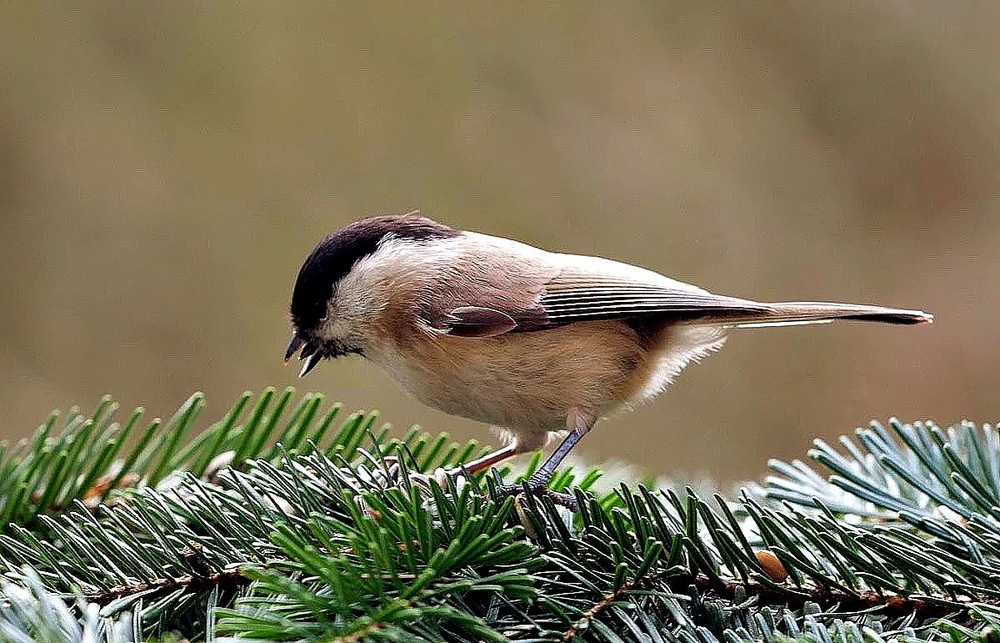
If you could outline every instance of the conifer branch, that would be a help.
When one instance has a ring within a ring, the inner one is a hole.
[[[560,471],[554,484],[576,494],[581,510],[575,517],[546,497],[499,500],[491,490],[508,478],[420,477],[416,474],[459,464],[484,451],[476,442],[461,445],[414,430],[398,441],[370,415],[353,414],[334,427],[340,407],[323,408],[323,397],[268,390],[256,399],[244,394],[220,420],[197,431],[204,400],[196,394],[168,421],[143,424],[138,410],[119,425],[109,398],[91,414],[53,415],[32,438],[0,452],[0,570],[3,574],[0,636],[27,641],[46,636],[111,641],[175,633],[198,638],[219,633],[242,639],[359,641],[676,641],[686,643],[796,640],[848,642],[986,640],[1000,627],[1000,441],[994,426],[872,425],[834,447],[819,441],[810,453],[816,464],[772,462],[775,475],[737,497],[703,499],[695,490],[623,485],[595,495],[596,471]]]

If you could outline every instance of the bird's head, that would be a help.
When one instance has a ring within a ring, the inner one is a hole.
[[[297,354],[304,363],[299,376],[304,376],[325,358],[334,358],[349,354],[363,354],[373,319],[386,303],[373,286],[385,277],[382,273],[387,244],[391,239],[405,243],[417,243],[457,236],[460,232],[414,213],[402,215],[377,216],[358,221],[338,230],[320,242],[307,257],[299,270],[291,299],[290,312],[293,334],[285,354],[286,362]]]

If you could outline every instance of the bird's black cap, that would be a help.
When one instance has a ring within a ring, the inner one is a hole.
[[[290,311],[293,324],[298,332],[315,328],[326,315],[327,306],[337,282],[347,275],[358,261],[372,254],[387,236],[418,241],[451,238],[459,235],[460,231],[413,213],[402,215],[390,215],[367,218],[353,223],[333,233],[318,244],[305,260],[298,273],[291,301]]]

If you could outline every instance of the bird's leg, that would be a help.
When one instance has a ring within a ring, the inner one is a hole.
[[[514,456],[518,455],[520,451],[516,443],[513,443],[452,469],[448,473],[452,475],[456,475],[464,473],[475,474],[490,468]]]
[[[425,487],[429,485],[431,479],[435,480],[439,486],[443,488],[447,486],[447,480],[449,476],[453,477],[474,475],[523,452],[516,442],[491,452],[481,457],[458,466],[447,470],[441,468],[429,473],[410,472],[410,479]]]
[[[538,470],[525,481],[530,491],[535,494],[546,493],[550,494],[557,503],[563,504],[572,509],[576,509],[576,500],[571,495],[549,491],[547,486],[556,470],[574,447],[592,427],[595,422],[594,414],[578,409],[574,409],[567,415],[567,426],[569,433],[559,445],[549,456]],[[523,491],[523,485],[519,484],[503,485],[498,490],[501,495],[511,495]]]

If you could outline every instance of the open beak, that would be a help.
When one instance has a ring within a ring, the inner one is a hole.
[[[298,377],[303,377],[314,368],[322,359],[324,354],[315,343],[308,342],[296,333],[292,338],[285,352],[284,360],[286,363],[297,353],[301,350],[299,356],[299,360],[305,360]]]
[[[299,374],[300,378],[305,376],[309,372],[322,360],[323,354],[317,351],[305,357],[304,356],[305,361]]]
[[[284,358],[286,364],[305,343],[305,340],[297,334],[294,334],[286,350]]]

